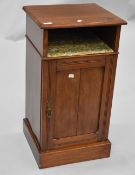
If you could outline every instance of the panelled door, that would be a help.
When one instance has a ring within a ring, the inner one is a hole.
[[[97,141],[103,139],[103,133],[105,106],[106,100],[107,86],[109,79],[109,64],[111,57],[107,56],[99,56],[95,57],[88,57],[73,59],[67,59],[55,61],[50,61],[49,66],[49,89],[47,115],[47,131],[48,147],[49,149],[54,148],[63,147],[67,145],[86,143]]]

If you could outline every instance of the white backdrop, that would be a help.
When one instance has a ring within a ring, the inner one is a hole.
[[[88,1],[75,0],[71,1],[67,0],[47,0],[0,0],[0,174],[3,175],[25,175],[34,174],[40,175],[44,174],[49,175],[69,175],[96,174],[112,175],[135,175],[135,109],[135,58],[134,60],[135,55],[134,51],[135,47],[135,0],[102,0]],[[112,154],[110,159],[105,159],[62,166],[41,170],[38,169],[33,157],[22,132],[22,118],[24,117],[25,105],[25,37],[24,39],[25,31],[25,14],[22,10],[22,5],[35,4],[47,4],[70,3],[89,3],[91,2],[95,2],[113,12],[123,18],[128,19],[128,25],[122,27],[120,47],[120,52],[118,64],[114,95],[111,119],[111,124],[109,137],[112,142]]]

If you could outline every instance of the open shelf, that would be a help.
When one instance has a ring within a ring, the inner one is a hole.
[[[52,57],[75,56],[89,55],[93,54],[108,53],[112,53],[113,51],[113,49],[97,35],[93,28],[91,31],[89,28],[76,28],[74,29],[57,29],[49,30],[48,45],[48,57]]]

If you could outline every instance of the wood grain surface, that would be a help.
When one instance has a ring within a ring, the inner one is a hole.
[[[84,27],[89,26],[87,27],[97,26],[122,25],[126,24],[126,21],[120,18],[101,7],[94,3],[88,4],[74,4],[54,5],[42,5],[24,6],[23,8],[28,15],[38,24],[40,28],[47,28],[45,29],[52,28],[60,28],[79,27]]]

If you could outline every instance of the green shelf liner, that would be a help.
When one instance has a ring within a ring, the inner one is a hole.
[[[113,51],[111,48],[98,37],[95,34],[91,33],[87,36],[83,35],[84,36],[76,35],[70,35],[70,32],[69,34],[63,35],[62,34],[58,36],[52,37],[50,37],[48,44],[48,57],[55,57],[72,56],[87,55],[105,53],[112,53]],[[56,39],[57,37],[57,41]]]

